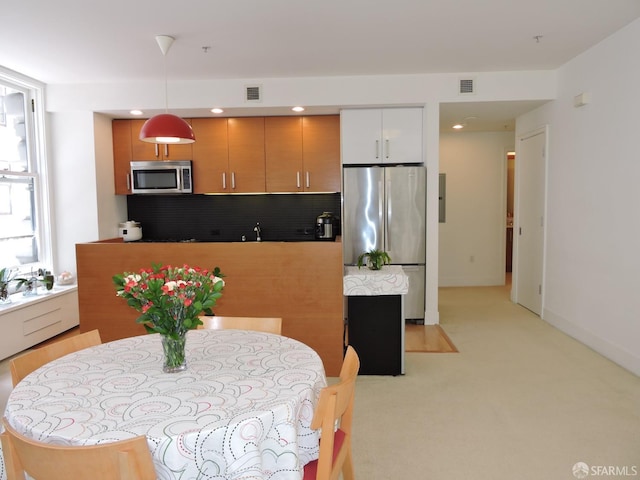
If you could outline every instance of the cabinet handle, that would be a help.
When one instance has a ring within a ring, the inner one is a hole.
[[[380,144],[379,140],[376,140],[375,143],[375,157],[377,160],[380,156]]]
[[[132,185],[131,178],[132,178],[130,174],[128,172],[126,176],[127,190],[130,191],[131,191],[133,187]]]
[[[226,189],[226,172],[223,172],[222,175],[222,187],[225,191]]]
[[[310,188],[310,174],[308,170],[306,173],[306,188]]]
[[[299,188],[301,187],[300,178],[300,171],[297,171],[296,174],[296,184],[297,188]]]
[[[235,172],[231,172],[231,188],[234,189],[236,188],[235,177]]]
[[[167,159],[169,156],[168,144],[164,144],[164,154]]]
[[[388,159],[390,155],[390,148],[389,139],[386,139],[385,142],[386,158]]]
[[[155,154],[156,157],[159,157],[159,148],[158,144],[154,144]]]

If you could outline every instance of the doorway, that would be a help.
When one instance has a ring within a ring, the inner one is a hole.
[[[511,274],[513,267],[512,263],[513,257],[513,233],[514,211],[515,170],[515,151],[509,151],[507,154],[507,172],[506,176],[507,180],[506,191],[507,195],[506,210],[506,237],[505,268],[506,276],[505,281],[507,284],[511,284]]]

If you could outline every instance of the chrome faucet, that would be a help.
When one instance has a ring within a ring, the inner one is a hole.
[[[256,241],[259,242],[261,241],[261,230],[259,222],[257,222],[253,230],[256,232]]]

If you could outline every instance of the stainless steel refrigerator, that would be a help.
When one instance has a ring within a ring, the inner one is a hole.
[[[400,265],[409,277],[409,291],[404,300],[405,319],[424,321],[425,314],[426,202],[426,169],[422,166],[346,166],[343,169],[343,223],[342,238],[345,265],[356,265],[358,256],[362,253],[374,249],[386,250],[392,260],[392,264]]]

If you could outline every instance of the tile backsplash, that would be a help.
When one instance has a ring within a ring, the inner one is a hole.
[[[281,194],[235,195],[133,195],[127,196],[128,219],[141,222],[144,240],[157,240],[240,241],[244,235],[248,241],[254,241],[256,237],[253,227],[260,222],[262,241],[295,241],[314,240],[315,218],[324,211],[332,212],[336,217],[340,217],[341,198],[339,192],[329,194]]]

